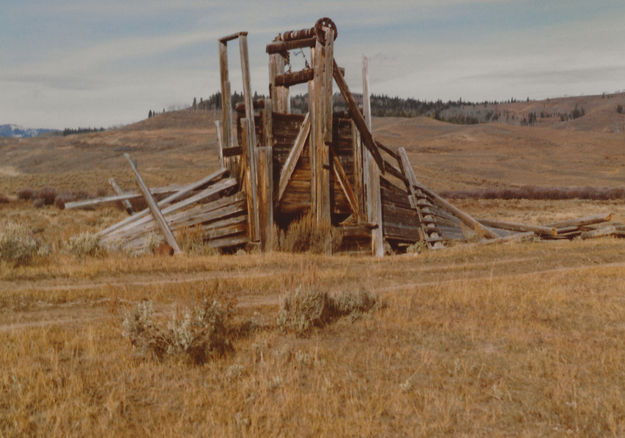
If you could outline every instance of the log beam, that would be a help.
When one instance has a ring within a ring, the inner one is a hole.
[[[144,181],[130,157],[128,153],[123,154],[134,172],[137,184],[143,195],[154,218],[164,236],[166,241],[173,249],[175,254],[181,254],[182,252],[176,241],[176,240],[163,215]]]

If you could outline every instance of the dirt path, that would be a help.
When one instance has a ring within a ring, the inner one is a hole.
[[[111,301],[108,297],[87,302],[83,300],[61,304],[40,304],[36,308],[23,311],[13,312],[0,315],[0,333],[8,333],[25,329],[84,323],[119,318],[119,312],[112,310]],[[496,275],[492,274],[466,275],[460,270],[457,278],[433,281],[405,281],[389,286],[372,289],[381,295],[424,287],[466,282],[520,278],[537,275],[553,275],[576,271],[600,268],[625,268],[625,262],[612,262],[610,263],[597,263],[546,269],[532,269],[527,272]],[[269,295],[246,295],[238,297],[238,307],[278,306],[280,299],[279,293]],[[275,271],[271,273],[219,273],[221,278],[237,278],[264,277],[276,275]],[[182,278],[165,280],[172,283],[182,281],[186,282],[202,281],[216,278],[215,273],[186,276]],[[162,284],[164,280],[139,280],[123,281],[118,278],[114,285],[139,285]],[[426,267],[421,270],[441,270],[451,267],[460,269],[475,266],[485,266],[484,262],[444,266]],[[174,311],[176,304],[157,305],[157,313],[170,313]],[[49,290],[78,288],[82,286],[74,284],[47,286]],[[487,265],[496,265],[518,263],[522,259],[508,259],[495,262]],[[90,283],[87,287],[102,287],[113,284],[111,282]],[[33,285],[30,288],[42,289]],[[415,278],[409,274],[408,279]]]
[[[161,274],[155,278],[155,274],[130,274],[123,277],[118,276],[102,278],[94,280],[81,279],[68,284],[66,278],[58,280],[52,279],[31,281],[27,280],[11,281],[0,281],[0,293],[7,291],[15,292],[77,290],[95,290],[109,287],[150,286],[211,281],[225,279],[229,280],[244,279],[260,279],[294,272],[290,269],[274,269],[270,272],[255,270],[236,272],[205,272],[193,274],[181,273]],[[453,269],[463,270],[486,266],[494,266],[540,260],[539,257],[525,257],[483,262],[479,262],[459,264],[445,264],[429,266],[421,266],[405,271],[406,274],[421,273],[431,273]]]

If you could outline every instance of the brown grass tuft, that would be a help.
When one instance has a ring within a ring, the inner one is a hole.
[[[30,200],[35,198],[36,193],[33,189],[27,188],[22,188],[17,192],[18,199],[23,200]]]
[[[36,196],[38,200],[39,199],[43,200],[44,205],[52,205],[56,199],[57,193],[56,189],[49,187],[43,187],[45,188],[40,189]]]
[[[286,252],[309,252],[319,254],[325,254],[334,252],[340,248],[341,242],[341,235],[332,226],[328,225],[317,226],[313,217],[309,215],[307,215],[291,223],[286,231],[280,233],[279,245],[279,249]]]

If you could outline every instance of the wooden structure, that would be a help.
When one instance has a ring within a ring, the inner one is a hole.
[[[382,144],[372,134],[367,59],[363,57],[363,88],[362,109],[358,106],[334,57],[334,45],[338,35],[337,26],[328,18],[321,18],[312,28],[283,32],[266,46],[269,62],[269,98],[252,100],[246,32],[239,32],[219,39],[222,117],[216,122],[221,169],[196,183],[160,190],[148,190],[128,156],[142,194],[150,206],[99,233],[101,243],[138,251],[145,247],[151,233],[160,230],[175,253],[181,252],[172,233],[185,227],[198,226],[209,245],[218,248],[235,248],[246,244],[272,250],[275,226],[285,229],[296,219],[309,215],[320,229],[336,228],[342,238],[342,250],[365,252],[381,257],[388,250],[400,251],[416,243],[431,249],[441,248],[449,241],[482,238],[494,243],[537,237],[547,238],[604,235],[620,231],[612,228],[594,232],[586,226],[609,219],[604,217],[542,227],[474,219],[419,182],[404,148],[393,149]],[[228,44],[237,41],[242,73],[243,102],[232,109],[228,59]],[[304,114],[291,113],[288,90],[296,84],[306,84],[308,88],[308,112]],[[290,50],[309,49],[310,65],[299,71],[290,71]],[[335,112],[333,108],[334,84],[349,109],[347,113]],[[139,195],[124,193],[116,186],[117,196],[105,199],[119,201]],[[96,200],[75,202],[73,206],[92,205]],[[160,200],[152,199],[160,192]]]
[[[494,233],[469,216],[441,201],[439,197],[419,184],[405,152],[392,150],[375,139],[371,129],[371,115],[368,92],[367,60],[363,59],[363,109],[359,108],[344,78],[344,71],[334,59],[334,44],[338,36],[337,28],[330,18],[321,18],[312,28],[283,32],[266,46],[269,62],[269,98],[253,101],[249,87],[249,70],[247,58],[246,33],[242,32],[219,39],[222,104],[222,119],[219,125],[220,155],[247,198],[250,241],[269,247],[264,240],[274,225],[284,228],[301,216],[311,215],[319,227],[335,226],[342,236],[345,250],[360,249],[382,257],[386,243],[395,249],[422,241],[430,248],[441,247],[445,239],[464,238],[463,223],[493,238]],[[227,45],[238,38],[241,57],[244,102],[233,108],[237,116],[232,115]],[[296,115],[290,111],[289,88],[298,84],[306,84],[308,88],[308,113]],[[290,71],[290,50],[309,49],[310,66],[300,71]],[[335,112],[333,108],[334,84],[348,107],[348,114]],[[255,152],[259,148],[271,161],[259,161]],[[259,173],[272,173],[272,178],[260,178]],[[259,205],[260,192],[264,201]]]

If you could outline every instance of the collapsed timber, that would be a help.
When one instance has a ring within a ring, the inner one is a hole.
[[[266,48],[269,59],[269,98],[254,101],[250,85],[247,32],[239,32],[220,39],[218,43],[221,84],[222,118],[216,122],[221,169],[201,180],[189,185],[149,190],[128,155],[128,161],[135,175],[140,192],[125,193],[111,181],[118,196],[65,204],[68,209],[104,202],[123,201],[142,196],[149,207],[135,214],[129,202],[124,205],[132,216],[98,233],[101,244],[140,252],[153,232],[161,233],[174,252],[181,252],[173,233],[186,227],[200,227],[204,240],[213,248],[233,248],[252,245],[267,251],[274,247],[274,227],[285,229],[298,218],[308,215],[319,229],[335,229],[341,237],[341,250],[382,256],[387,250],[399,251],[417,243],[431,249],[442,248],[451,242],[482,239],[486,244],[531,238],[554,239],[608,235],[623,237],[625,229],[623,225],[595,228],[611,219],[608,215],[543,226],[477,220],[419,182],[404,147],[393,149],[376,140],[372,134],[367,59],[363,57],[363,107],[359,108],[334,57],[334,43],[338,35],[336,25],[328,18],[322,18],[311,28],[280,33]],[[228,44],[238,40],[244,101],[233,110],[229,77]],[[289,87],[308,84],[308,114],[295,114],[290,111]],[[291,71],[290,50],[310,49],[311,66],[299,71]],[[347,113],[334,112],[332,102],[334,83],[346,103]]]

